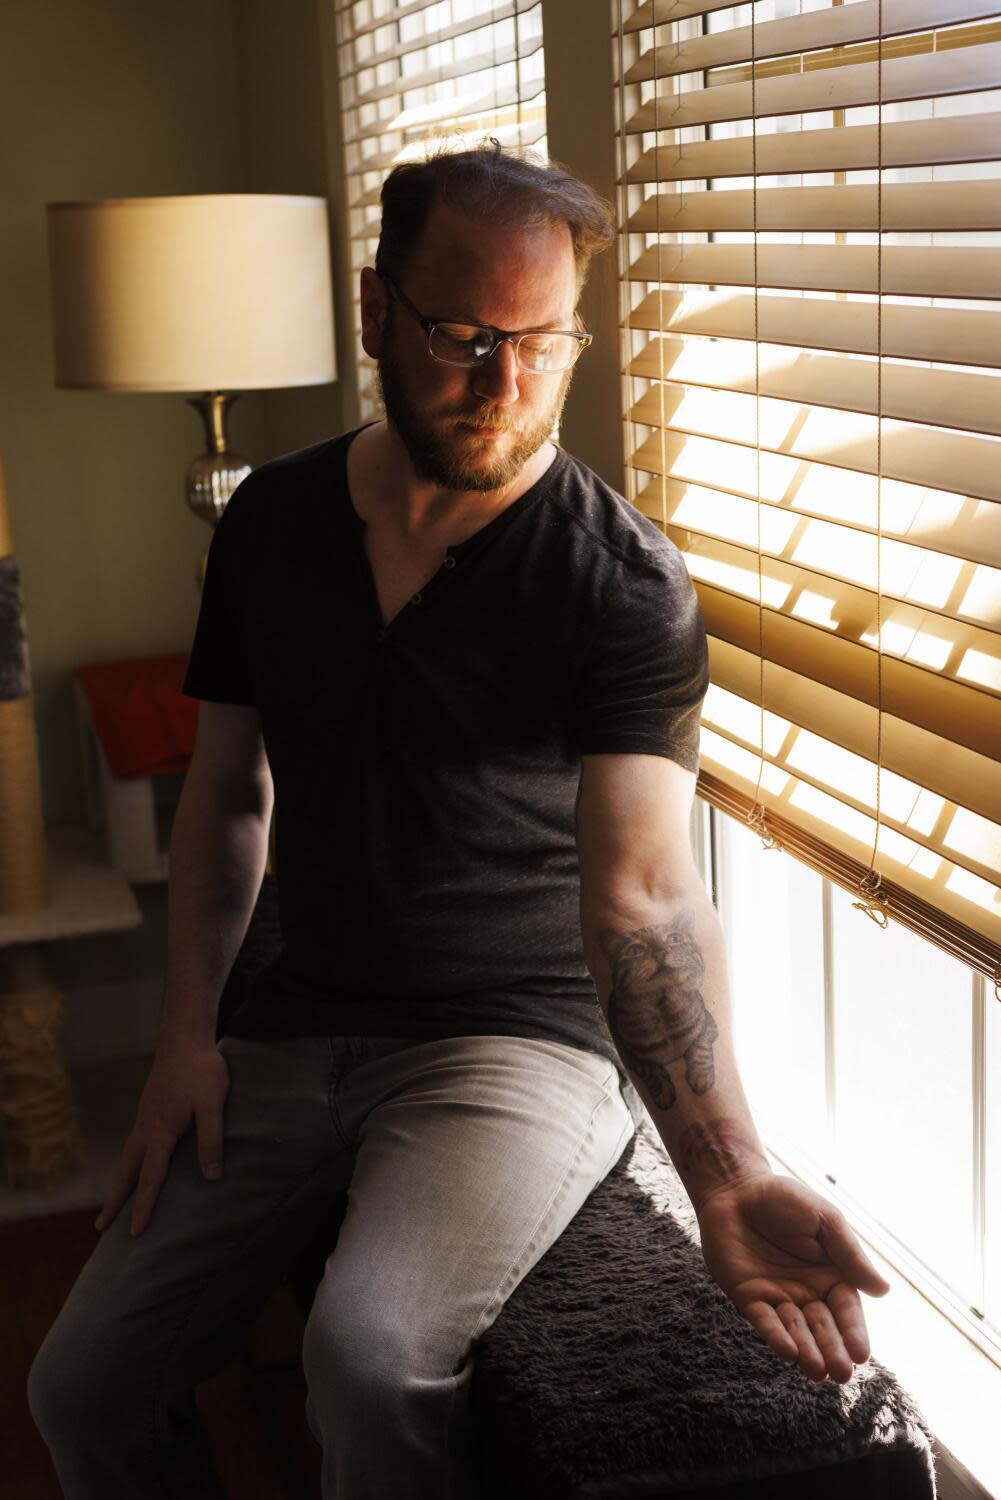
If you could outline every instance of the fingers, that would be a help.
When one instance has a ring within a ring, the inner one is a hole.
[[[796,1340],[786,1329],[774,1308],[766,1302],[755,1302],[747,1305],[743,1310],[745,1315],[776,1354],[788,1362],[797,1361],[799,1350]]]
[[[806,1305],[802,1311],[816,1346],[826,1374],[833,1380],[840,1383],[847,1382],[852,1376],[854,1367],[853,1360],[847,1349],[840,1329],[830,1307],[824,1302],[815,1301]]]
[[[872,1296],[883,1296],[890,1291],[891,1285],[878,1271],[864,1251],[842,1215],[826,1203],[817,1237],[831,1261],[847,1278],[853,1285]]]
[[[857,1290],[846,1285],[833,1288],[828,1302],[816,1297],[805,1297],[801,1306],[790,1299],[788,1290],[776,1286],[766,1289],[762,1287],[755,1298],[744,1305],[742,1311],[772,1350],[787,1362],[797,1364],[810,1379],[821,1382],[828,1377],[841,1384],[851,1379],[855,1363],[862,1363],[869,1356],[869,1344]]]
[[[827,1301],[833,1316],[841,1332],[848,1355],[857,1363],[863,1363],[870,1356],[870,1344],[862,1305],[857,1291],[852,1287],[842,1283],[831,1289]]]
[[[130,1139],[123,1151],[117,1175],[93,1225],[101,1233],[114,1220],[138,1181],[129,1232],[134,1236],[141,1234],[147,1226],[167,1173],[177,1138],[169,1135],[162,1135],[148,1143]],[[222,1150],[223,1132],[221,1111],[207,1111],[197,1118],[199,1163],[206,1179],[215,1180],[222,1175]]]
[[[140,1172],[132,1214],[130,1231],[133,1236],[139,1236],[148,1224],[157,1198],[166,1176],[176,1139],[160,1136],[148,1143]]]
[[[112,1222],[130,1194],[137,1178],[143,1157],[143,1148],[140,1142],[130,1137],[123,1149],[117,1173],[112,1186],[106,1196],[94,1225],[97,1230],[102,1231]]]
[[[822,1381],[827,1375],[827,1366],[826,1359],[820,1350],[802,1309],[789,1302],[782,1302],[776,1310],[777,1314],[790,1337],[794,1340],[797,1348],[797,1363],[807,1376],[816,1381]]]

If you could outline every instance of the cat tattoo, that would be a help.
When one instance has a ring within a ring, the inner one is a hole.
[[[608,1002],[608,1025],[624,1063],[645,1083],[658,1107],[670,1109],[678,1095],[667,1065],[684,1058],[686,1081],[694,1093],[701,1096],[715,1085],[713,1046],[719,1031],[698,987],[705,969],[702,953],[687,923],[642,928],[623,935],[607,929],[599,937],[611,965],[613,985]]]

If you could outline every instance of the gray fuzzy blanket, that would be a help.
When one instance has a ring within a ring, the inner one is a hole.
[[[872,1359],[845,1385],[812,1382],[773,1355],[712,1280],[702,1260],[691,1204],[652,1126],[646,1123],[561,1237],[520,1285],[475,1350],[474,1389],[485,1491],[490,1496],[571,1496],[589,1500],[677,1495],[715,1488],[729,1495],[884,1497],[894,1500],[933,1500],[935,1489],[928,1431],[914,1404],[887,1369]]]

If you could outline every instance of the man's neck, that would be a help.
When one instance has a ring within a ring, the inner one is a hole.
[[[354,507],[367,525],[384,527],[414,545],[456,545],[477,531],[534,485],[554,460],[557,448],[548,441],[529,459],[512,481],[500,488],[484,491],[454,491],[417,478],[406,450],[393,428],[384,420],[364,429],[350,444],[347,457],[349,489]]]

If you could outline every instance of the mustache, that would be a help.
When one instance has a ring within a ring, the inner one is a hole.
[[[521,425],[513,421],[506,415],[488,408],[481,407],[472,412],[466,411],[456,414],[455,420],[461,425],[466,425],[472,427],[488,427],[506,431],[517,429]]]

